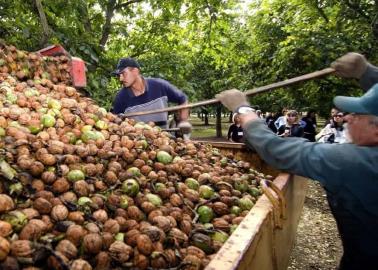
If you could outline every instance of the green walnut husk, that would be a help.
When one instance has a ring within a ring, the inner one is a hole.
[[[77,136],[72,132],[68,132],[65,134],[69,139],[69,143],[71,144],[75,144],[77,140]]]
[[[119,241],[124,242],[125,235],[123,234],[125,233],[117,233],[114,237],[115,241]]]
[[[73,170],[69,171],[67,175],[67,179],[73,182],[75,182],[80,180],[84,180],[85,179],[85,175],[83,171],[79,170]]]
[[[254,197],[257,197],[261,195],[261,193],[259,189],[255,187],[250,187],[248,191],[249,194]]]
[[[172,163],[177,163],[183,161],[183,159],[179,156],[175,156],[172,161]]]
[[[29,131],[33,134],[37,134],[42,130],[43,126],[44,125],[40,124],[38,125],[29,125],[28,127]]]
[[[154,186],[155,190],[158,192],[162,191],[162,190],[166,189],[166,185],[163,183],[156,183]]]
[[[43,126],[44,127],[53,127],[55,125],[56,121],[54,117],[55,116],[53,116],[49,114],[44,114],[41,118],[41,123]]]
[[[192,244],[197,247],[204,251],[206,254],[210,254],[214,252],[213,248],[211,246],[211,242],[212,244],[211,238],[207,235],[200,233],[196,233],[192,236],[191,240]]]
[[[12,196],[12,194],[20,195],[22,193],[23,189],[23,185],[19,182],[15,183],[14,183],[10,185],[9,186],[9,192]]]
[[[239,191],[243,193],[247,191],[249,187],[248,182],[248,181],[240,179],[237,179],[234,183],[234,188]]]
[[[228,162],[228,159],[225,157],[223,157],[220,161],[220,165],[223,167],[227,166]]]
[[[205,199],[209,199],[213,197],[215,193],[213,189],[209,186],[205,185],[201,185],[199,188],[199,195],[200,197]]]
[[[16,170],[11,167],[6,161],[2,160],[0,160],[0,171],[2,175],[6,178],[10,180],[12,180],[17,174]]]
[[[4,137],[6,134],[5,130],[3,129],[5,128],[0,127],[0,137]]]
[[[227,240],[229,236],[228,234],[222,231],[218,231],[214,232],[211,236],[211,239],[217,241],[222,242],[220,243],[225,243]]]
[[[135,167],[131,167],[126,170],[128,171],[126,171],[128,176],[131,177],[137,177],[141,176],[141,173],[139,168]]]
[[[107,114],[107,112],[105,108],[101,107],[97,110],[97,111],[96,113],[99,118],[102,118],[106,116]]]
[[[129,200],[128,202],[129,197],[125,195],[121,195],[120,198],[120,208],[125,209],[127,209],[129,204]]]
[[[230,234],[231,234],[237,229],[238,225],[236,224],[232,224],[230,228]]]
[[[98,135],[94,131],[90,130],[87,130],[82,133],[81,137],[80,137],[83,142],[86,143],[90,140],[94,140],[94,141],[98,139]]]
[[[232,215],[233,214],[237,216],[242,212],[242,209],[240,207],[236,206],[232,206],[230,211]]]
[[[161,198],[157,195],[150,193],[145,195],[147,196],[146,197],[150,203],[152,203],[154,206],[159,207],[163,204],[161,203],[163,203]]]
[[[48,106],[50,109],[54,109],[59,110],[61,109],[61,104],[58,100],[52,99],[51,98],[48,102]]]
[[[137,195],[139,192],[139,183],[134,179],[126,179],[122,184],[122,192],[129,196],[133,197]]]
[[[148,144],[146,140],[138,140],[135,146],[135,148],[140,149],[146,149],[148,146]]]
[[[213,210],[209,206],[203,205],[204,206],[200,206],[197,210],[197,212],[199,216],[199,221],[202,223],[209,223],[214,218],[214,214]]]
[[[246,197],[244,197],[240,199],[238,205],[239,203],[239,207],[243,210],[249,210],[253,207],[254,203],[248,198]]]
[[[14,231],[18,232],[27,224],[28,220],[26,215],[20,211],[16,210],[15,210],[2,215],[1,220],[5,221],[11,224]]]
[[[159,152],[158,150],[157,156],[157,160],[162,163],[164,164],[168,164],[172,162],[173,159],[171,155],[165,151],[160,150]]]
[[[199,186],[199,182],[196,179],[192,178],[188,178],[185,180],[185,184],[189,187],[188,188],[195,190],[198,190],[200,185]]]
[[[81,132],[83,132],[83,133],[88,131],[92,131],[93,127],[90,125],[85,125],[81,128]]]
[[[105,130],[109,127],[108,126],[106,122],[102,120],[98,120],[95,124],[96,128],[103,130]]]

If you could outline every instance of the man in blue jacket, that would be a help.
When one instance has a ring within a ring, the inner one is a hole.
[[[331,66],[336,69],[336,74],[343,77],[360,79],[361,87],[371,89],[360,98],[339,96],[335,97],[334,103],[340,110],[351,113],[345,117],[353,144],[330,144],[314,143],[302,138],[294,138],[286,139],[276,136],[254,112],[243,93],[235,89],[222,92],[217,97],[225,106],[236,113],[240,114],[246,140],[268,164],[285,171],[319,181],[325,189],[331,210],[336,220],[344,248],[344,252],[339,269],[345,270],[354,269],[378,269],[377,259],[378,255],[378,84],[372,85],[378,81],[378,69],[367,62],[363,56],[355,53],[350,53],[335,61]]]
[[[137,61],[132,58],[121,58],[118,63],[113,75],[119,76],[119,79],[123,86],[114,99],[112,112],[116,114],[122,114],[136,112],[157,110],[168,107],[168,102],[172,102],[181,105],[187,104],[187,96],[181,91],[165,80],[156,78],[144,78],[140,71],[140,66]],[[155,122],[155,124],[163,128],[168,128],[167,122],[168,116],[167,112],[158,113],[132,117],[138,121],[149,122]],[[191,125],[188,121],[189,113],[189,109],[184,109],[180,111],[179,118],[180,121],[177,127],[190,132]]]

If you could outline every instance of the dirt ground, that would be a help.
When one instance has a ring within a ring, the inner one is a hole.
[[[320,270],[337,269],[338,264],[342,254],[342,247],[335,221],[330,211],[324,190],[322,188],[317,182],[309,181],[309,188],[307,193],[301,218],[298,226],[296,240],[293,249],[288,270],[305,270],[309,269],[314,270]]]

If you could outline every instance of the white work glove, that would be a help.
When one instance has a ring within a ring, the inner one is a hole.
[[[366,59],[363,55],[357,53],[351,52],[350,52],[339,58],[331,64],[331,67],[335,69],[335,72],[338,76],[346,78],[353,78],[360,79],[366,70],[367,69],[368,63]]]
[[[242,92],[236,89],[230,89],[232,90],[227,90],[220,93],[215,96],[223,105],[231,111],[234,112],[241,106],[244,105],[249,106],[249,102],[247,100],[246,95]]]

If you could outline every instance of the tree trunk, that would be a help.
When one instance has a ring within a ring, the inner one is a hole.
[[[230,112],[229,115],[229,123],[232,123],[232,120],[233,112]]]
[[[204,113],[205,117],[204,116],[205,123],[204,123],[207,127],[209,124],[208,112]]]
[[[103,26],[102,35],[100,42],[100,47],[103,48],[104,48],[108,40],[111,29],[111,21],[114,15],[114,11],[116,2],[116,0],[110,0],[107,5],[106,13],[105,18],[105,22]]]
[[[42,26],[43,32],[42,38],[40,42],[40,46],[43,47],[47,45],[50,35],[51,30],[50,30],[43,7],[41,1],[42,0],[35,0],[35,3],[39,14],[40,22]]]
[[[222,127],[221,122],[222,116],[221,118],[222,114],[222,108],[221,106],[217,106],[216,111],[216,136],[219,138],[223,137],[222,136]]]
[[[125,9],[126,8],[130,5],[140,2],[145,1],[143,0],[130,0],[126,2],[117,4],[115,0],[109,0],[107,7],[105,18],[105,23],[103,27],[101,40],[100,41],[100,48],[104,48],[107,42],[112,28],[111,21],[114,15],[115,10]]]

